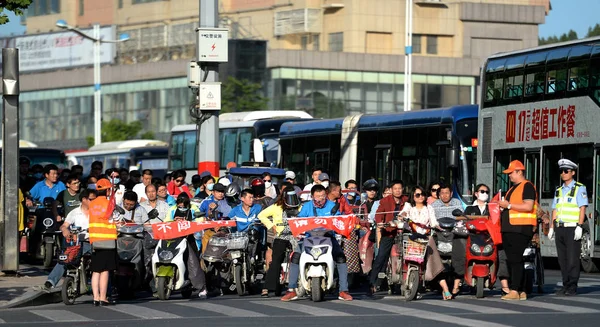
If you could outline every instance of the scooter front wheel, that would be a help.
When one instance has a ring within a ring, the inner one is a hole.
[[[406,289],[404,293],[406,301],[411,301],[415,299],[417,295],[419,286],[419,271],[417,270],[411,270],[407,279]]]
[[[245,291],[245,286],[243,281],[242,280],[242,272],[243,266],[240,264],[234,266],[234,282],[236,286],[236,291],[239,296],[243,296]]]
[[[64,281],[62,285],[62,288],[61,295],[63,303],[67,305],[73,305],[78,295],[77,288],[73,277],[69,276],[67,276]]]
[[[43,247],[44,249],[43,258],[43,262],[44,268],[50,268],[52,267],[52,263],[54,256],[54,244],[52,243],[44,243]]]
[[[315,302],[319,302],[323,300],[324,298],[324,293],[321,287],[322,282],[321,284],[322,277],[313,277],[311,280],[311,291],[312,301]]]
[[[168,300],[171,294],[171,289],[170,284],[171,278],[167,277],[158,277],[157,280],[157,288],[158,298],[161,300]]]
[[[476,279],[476,297],[479,298],[483,298],[484,296],[484,278],[480,277]]]

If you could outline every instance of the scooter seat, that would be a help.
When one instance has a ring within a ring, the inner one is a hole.
[[[438,220],[439,226],[443,229],[453,229],[456,224],[456,220],[453,218],[448,217],[444,217],[439,219]]]

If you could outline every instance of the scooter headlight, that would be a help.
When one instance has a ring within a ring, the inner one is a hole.
[[[487,244],[483,249],[483,255],[485,255],[487,256],[492,254],[493,252],[493,246],[491,244]]]
[[[51,218],[45,218],[43,221],[43,225],[48,228],[49,227],[50,227],[54,224],[54,220]]]
[[[480,246],[476,244],[472,244],[470,248],[473,254],[477,255],[481,255],[481,250]]]
[[[438,250],[443,253],[451,253],[452,251],[452,243],[450,242],[439,242],[438,245]]]
[[[306,247],[305,249],[306,253],[311,255],[312,256],[314,260],[318,260],[319,257],[324,254],[327,253],[327,248],[317,247]]]
[[[173,259],[175,255],[172,251],[168,250],[164,250],[159,253],[159,257],[161,260],[168,261]]]

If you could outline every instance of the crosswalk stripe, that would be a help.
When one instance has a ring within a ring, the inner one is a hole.
[[[0,324],[3,324],[7,322],[2,319],[0,319]]]
[[[488,299],[485,301],[496,302],[502,302],[509,303],[515,305],[528,307],[541,309],[545,309],[562,312],[571,313],[600,313],[600,311],[593,309],[574,306],[569,306],[550,303],[549,302],[533,301],[529,300],[525,301],[504,301],[498,298],[494,299]]]
[[[593,304],[600,305],[600,299],[589,298],[583,297],[572,297],[574,296],[566,297],[561,297],[555,296],[551,298],[553,299],[577,302]]]
[[[57,322],[72,322],[89,321],[93,320],[88,318],[72,312],[65,310],[30,310],[29,312],[41,317]]]
[[[171,319],[181,318],[180,316],[170,313],[136,305],[128,304],[117,304],[119,305],[109,306],[105,307],[105,308],[122,313],[133,316],[143,319],[164,319],[168,318]]]
[[[215,303],[199,302],[184,302],[182,303],[177,303],[177,305],[185,306],[203,310],[208,311],[216,312],[227,316],[236,317],[267,317],[267,315],[261,313],[237,308],[229,306],[214,304]]]
[[[461,325],[471,327],[479,327],[483,326],[490,327],[508,327],[508,325],[499,324],[486,321],[465,318],[444,314],[437,313],[432,311],[428,311],[388,305],[380,303],[381,301],[362,301],[340,302],[344,304],[382,311],[390,312],[402,315],[410,316],[421,319],[430,320]]]
[[[295,311],[315,316],[352,316],[352,314],[347,313],[343,312],[311,306],[295,303],[287,303],[279,301],[269,301],[271,302],[263,301],[251,301],[250,303],[269,306],[286,310]]]
[[[423,303],[428,305],[444,307],[462,310],[488,314],[518,314],[522,313],[522,312],[493,307],[477,305],[470,303],[462,302],[465,304],[462,306],[457,306],[456,303],[460,303],[460,301],[450,301],[428,300],[419,300],[418,303]]]

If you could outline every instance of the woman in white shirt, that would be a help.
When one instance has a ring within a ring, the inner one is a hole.
[[[438,222],[435,216],[435,212],[433,208],[427,204],[427,199],[425,189],[420,186],[415,186],[409,203],[406,203],[403,209],[399,214],[403,217],[409,217],[412,221],[432,228],[438,227]],[[428,243],[429,250],[427,251],[425,279],[427,281],[437,280],[442,289],[444,301],[452,299],[452,295],[449,291],[449,289],[445,279],[442,273],[444,270],[444,266],[439,255],[435,242],[431,236]],[[437,277],[441,274],[441,278]]]

